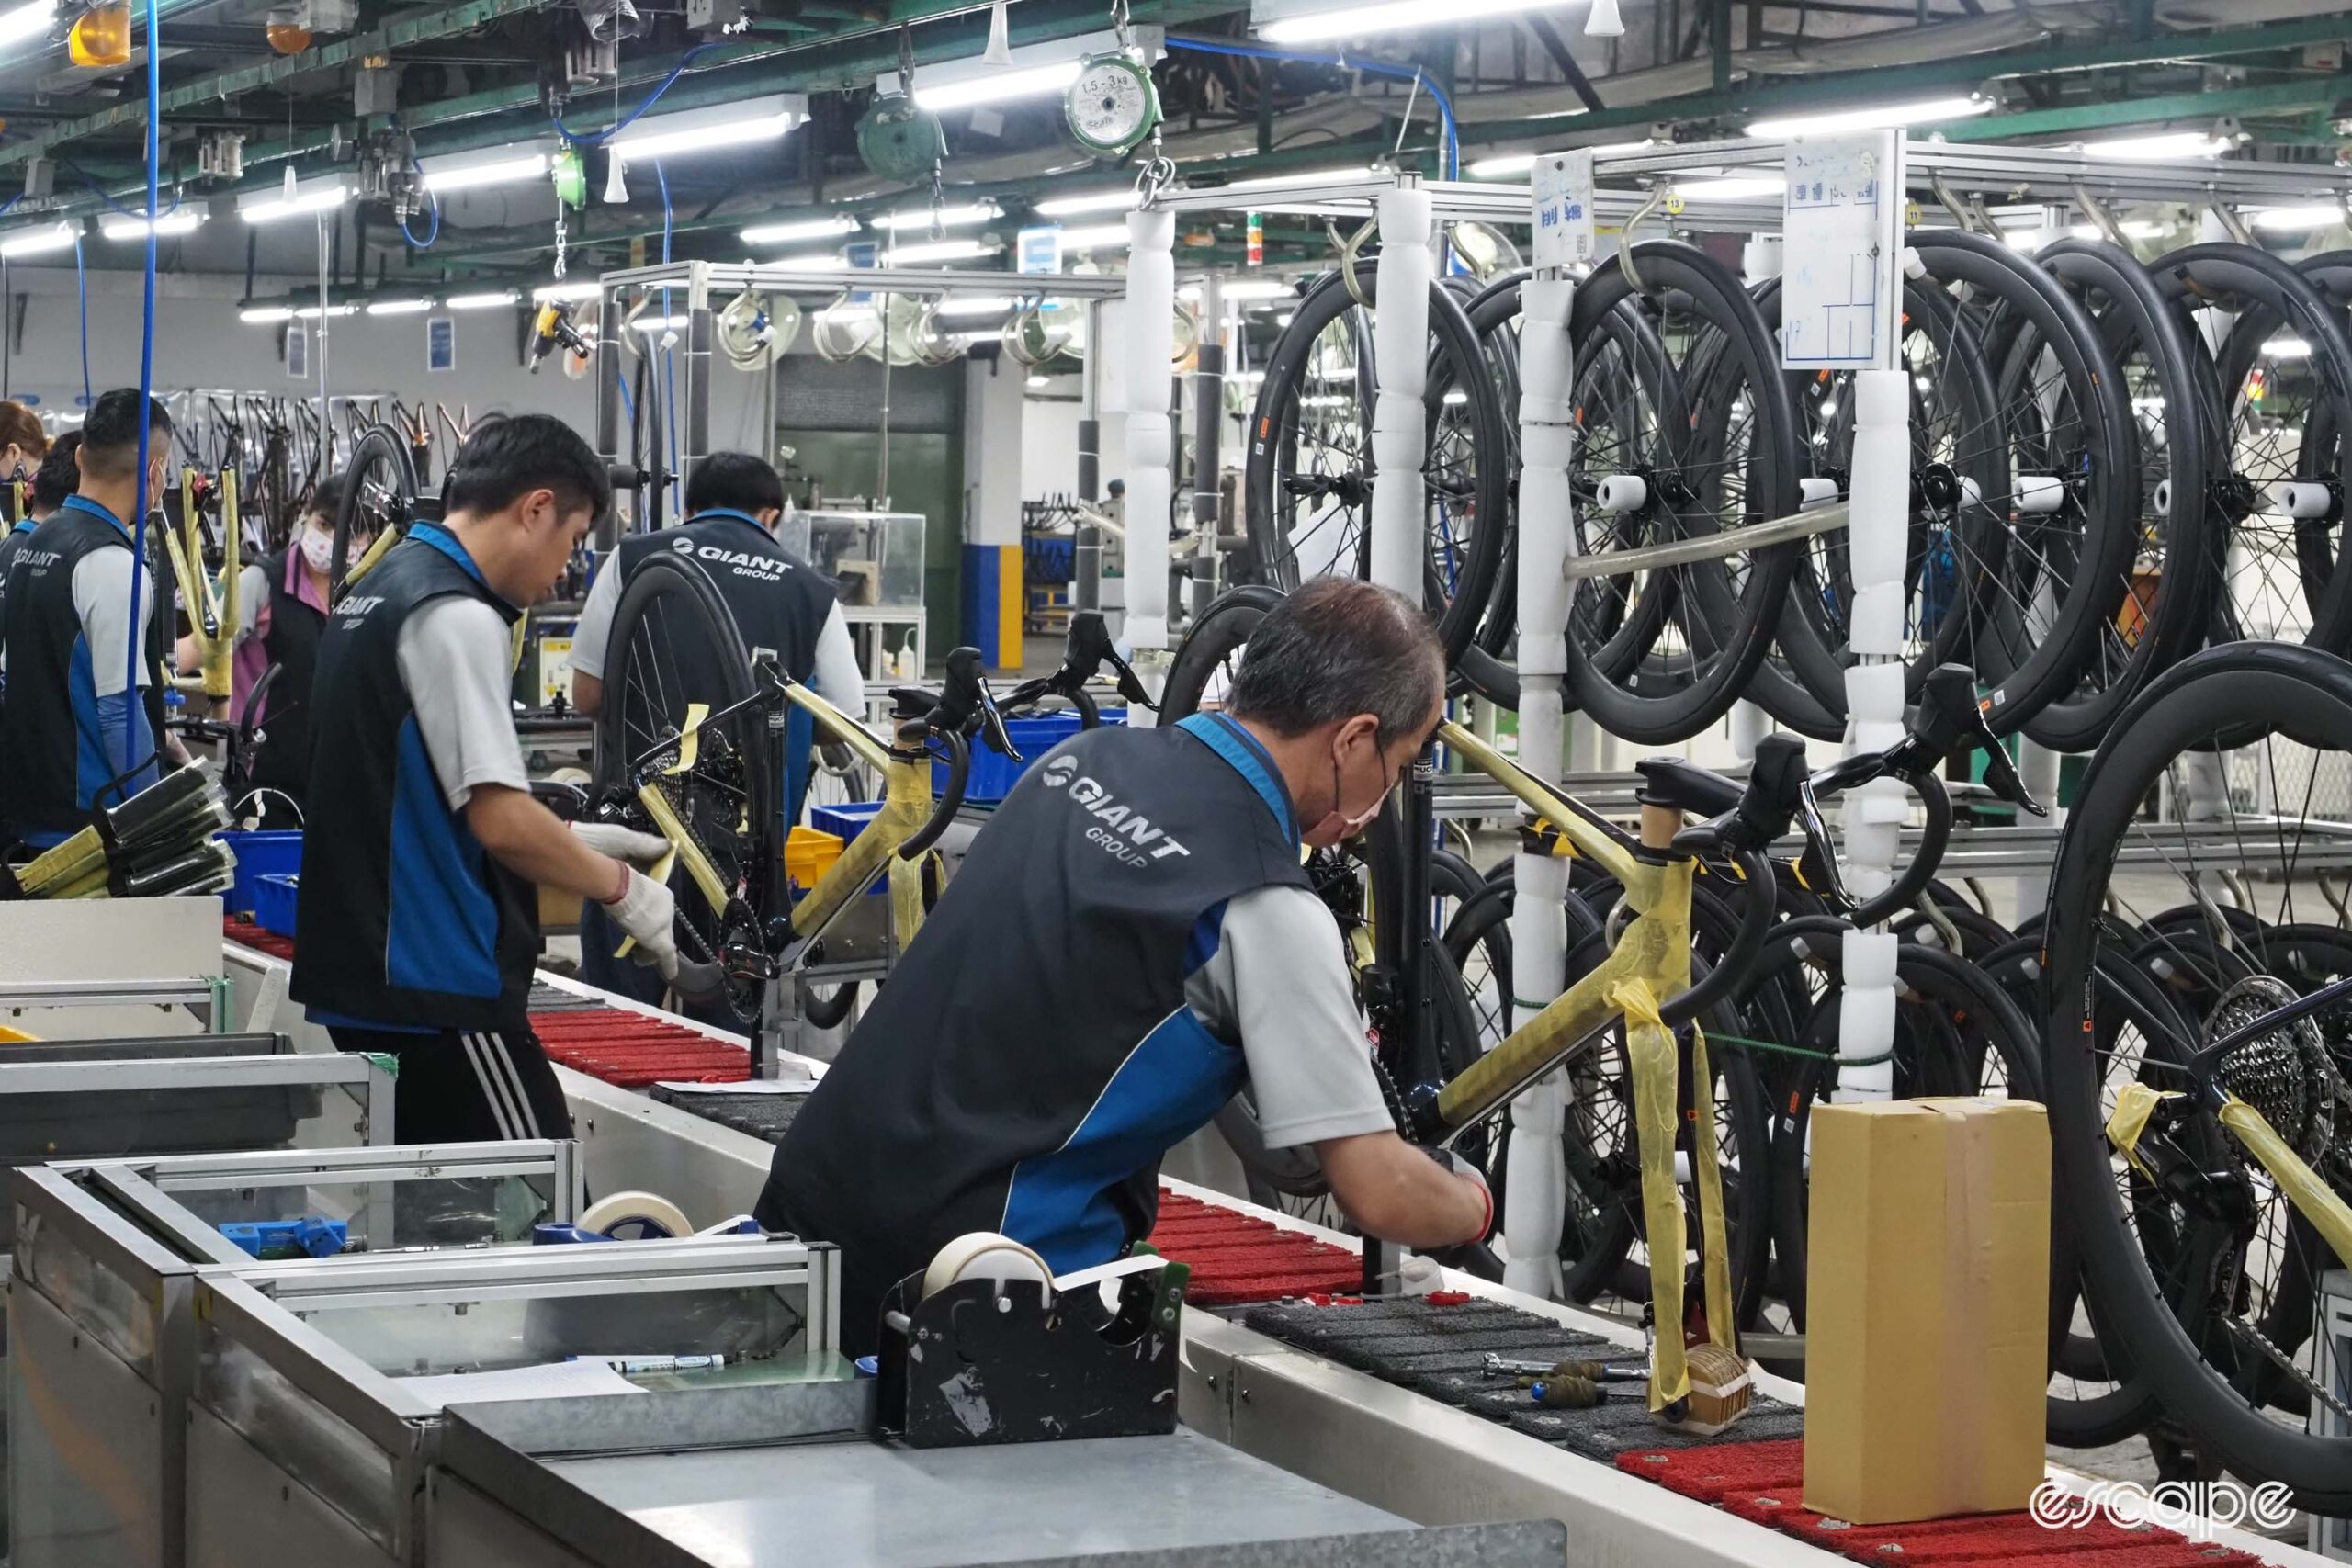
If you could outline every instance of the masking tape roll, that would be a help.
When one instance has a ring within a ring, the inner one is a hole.
[[[1043,1258],[1035,1250],[1000,1233],[978,1232],[956,1238],[940,1250],[925,1272],[922,1295],[926,1298],[951,1284],[966,1280],[983,1279],[1000,1285],[1013,1280],[1032,1280],[1040,1285],[1049,1302],[1053,1293],[1053,1275]]]
[[[634,1190],[613,1193],[593,1203],[578,1219],[580,1229],[598,1234],[609,1234],[612,1230],[632,1223],[660,1231],[667,1238],[692,1235],[694,1228],[683,1211],[669,1201],[652,1193]]]

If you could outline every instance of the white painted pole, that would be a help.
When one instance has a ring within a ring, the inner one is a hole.
[[[1382,246],[1376,266],[1376,310],[1374,332],[1376,389],[1371,441],[1375,474],[1370,513],[1372,581],[1419,601],[1423,593],[1427,504],[1421,476],[1426,451],[1425,396],[1428,355],[1428,299],[1433,267],[1429,242],[1432,231],[1432,202],[1415,176],[1400,175],[1396,187],[1379,196],[1377,210]]]
[[[1567,327],[1575,284],[1551,268],[1521,288],[1521,460],[1518,538],[1519,670],[1521,685],[1519,764],[1533,777],[1551,784],[1561,779],[1564,750],[1563,681],[1570,589],[1559,568],[1573,547],[1571,468],[1574,446],[1572,347]],[[1558,1247],[1564,1224],[1566,1180],[1560,1137],[1570,1090],[1564,1076],[1555,1072],[1511,1105],[1511,1157],[1503,1201],[1507,1285],[1542,1296],[1556,1297],[1562,1285]],[[1566,988],[1566,859],[1521,852],[1514,862],[1515,893],[1511,916],[1513,1028],[1522,1027]]]
[[[1128,377],[1126,441],[1125,637],[1135,652],[1150,655],[1167,648],[1168,525],[1172,491],[1172,436],[1169,419],[1174,310],[1173,214],[1141,210],[1127,215],[1130,242],[1124,327]]]

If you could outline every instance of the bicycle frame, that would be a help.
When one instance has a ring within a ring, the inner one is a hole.
[[[1678,1046],[1659,1005],[1691,989],[1690,904],[1696,858],[1669,852],[1683,815],[1675,808],[1644,805],[1637,840],[1547,788],[1461,726],[1448,721],[1435,738],[1510,791],[1583,856],[1621,883],[1633,915],[1602,963],[1440,1089],[1434,1111],[1448,1145],[1598,1041],[1610,1025],[1624,1021],[1641,1156],[1645,1235],[1682,1236],[1686,1225],[1672,1158],[1679,1124]],[[1694,1175],[1702,1222],[1704,1295],[1710,1337],[1736,1350],[1721,1186],[1712,1114],[1692,1116]],[[1690,1384],[1683,1351],[1683,1247],[1650,1248],[1653,1306],[1657,1325],[1649,1396],[1654,1412],[1687,1396]],[[1692,1030],[1693,1095],[1704,1100],[1711,1079],[1702,1035]]]

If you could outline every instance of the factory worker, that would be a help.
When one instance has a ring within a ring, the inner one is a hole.
[[[0,627],[5,629],[6,595],[9,566],[39,525],[55,513],[79,486],[79,471],[76,456],[82,437],[79,432],[69,432],[50,445],[26,486],[27,512],[0,538]],[[0,629],[0,670],[5,670],[5,630]],[[6,423],[6,409],[18,405],[0,403],[0,423]],[[5,457],[6,450],[22,450],[12,443],[7,449],[0,449],[0,457]]]
[[[773,656],[783,671],[855,719],[865,716],[864,679],[833,581],[780,545],[773,534],[786,505],[782,480],[774,467],[752,454],[725,451],[698,459],[684,491],[686,519],[675,528],[628,536],[598,571],[582,608],[568,657],[575,708],[593,717],[605,708],[606,665],[627,656],[609,648],[617,606],[631,577],[657,555],[690,560],[704,572],[732,615],[747,657]],[[582,979],[652,1004],[662,1000],[659,987],[642,966],[613,957],[622,937],[593,903],[583,908],[581,923]],[[789,708],[777,775],[783,780],[777,831],[798,818],[808,784],[813,722],[804,709]],[[639,635],[670,637],[670,645],[650,656],[655,668],[676,671],[685,692],[718,692],[722,679],[699,638],[681,635],[665,624]],[[711,1015],[707,1021],[737,1028],[733,1018]],[[607,768],[626,760],[605,757]]]
[[[85,827],[103,787],[127,774],[105,798],[110,804],[154,781],[163,716],[158,682],[164,650],[154,574],[134,569],[133,543],[140,476],[137,452],[143,422],[149,440],[148,496],[160,496],[173,427],[164,404],[124,388],[99,396],[84,423],[75,491],[20,544],[9,564],[5,635],[10,693],[0,713],[0,769],[6,776],[5,810],[8,835],[32,849],[48,848]]]
[[[1166,727],[1085,730],[1034,764],[976,839],[964,865],[781,1143],[756,1213],[764,1224],[842,1247],[844,1348],[871,1349],[882,1294],[961,1234],[998,1230],[1036,1250],[1057,1275],[1112,1259],[1151,1231],[1162,1154],[1205,1124],[1246,1082],[1267,1145],[1313,1149],[1341,1207],[1364,1233],[1419,1248],[1477,1242],[1492,1229],[1492,1200],[1477,1173],[1400,1139],[1373,1066],[1337,921],[1312,892],[1300,850],[1339,843],[1370,820],[1442,716],[1444,661],[1419,605],[1361,581],[1319,580],[1291,596],[1256,627],[1225,708]]]
[[[527,1020],[528,992],[538,952],[537,886],[597,899],[667,975],[676,968],[673,895],[629,863],[660,855],[664,840],[615,827],[568,827],[533,798],[511,711],[512,628],[527,605],[549,595],[594,518],[612,503],[606,468],[576,433],[551,416],[524,413],[479,428],[453,457],[442,491],[443,522],[419,522],[335,606],[320,638],[311,697],[311,760],[291,994],[345,1050],[390,1053],[401,1063],[395,1140],[409,1143],[569,1136],[566,1101]]]
[[[306,807],[310,768],[311,690],[317,650],[329,607],[332,547],[344,488],[341,475],[321,479],[284,548],[243,566],[240,574],[239,625],[232,667],[232,722],[242,722],[263,675],[275,665],[278,672],[263,691],[256,754],[247,761],[247,783],[257,793],[264,828],[300,828]],[[372,519],[363,507],[347,547],[347,561],[357,561],[373,541]],[[177,649],[179,671],[194,674],[201,663],[193,636],[182,638]]]

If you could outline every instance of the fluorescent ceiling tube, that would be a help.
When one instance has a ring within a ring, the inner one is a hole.
[[[2268,340],[2262,347],[2266,356],[2275,359],[2299,359],[2310,357],[2312,351],[2310,344],[2303,339],[2293,337],[2281,337]]]
[[[1466,166],[1468,174],[1474,177],[1491,178],[1530,174],[1539,153],[1530,152],[1500,154],[1475,161]],[[1596,153],[1609,153],[1640,151],[1650,148],[1651,142],[1645,141],[1600,144],[1585,147],[1556,149],[1560,152],[1590,152]]]
[[[2235,149],[2234,140],[2215,138],[2203,131],[2191,130],[2121,139],[2084,144],[2080,150],[2086,156],[2100,158],[2162,160],[2184,157],[2214,157]]]
[[[1256,24],[1257,35],[1272,42],[1292,42],[1357,37],[1453,24],[1478,17],[1558,7],[1561,0],[1388,0],[1385,3],[1345,6]]]
[[[1267,300],[1293,296],[1295,291],[1292,285],[1274,279],[1227,281],[1221,288],[1221,298],[1227,303],[1250,300]],[[1180,290],[1181,297],[1188,300],[1199,300],[1203,295],[1203,285],[1190,284]]]
[[[984,315],[1011,310],[1016,302],[1012,298],[997,296],[956,296],[943,299],[936,309],[936,314],[944,317]]]
[[[1362,180],[1374,173],[1372,165],[1352,165],[1289,175],[1258,177],[1229,183],[1217,188],[1225,192],[1275,191],[1307,186]]]
[[[451,296],[445,302],[448,310],[462,310],[494,308],[514,304],[518,299],[517,293],[512,289],[471,293]]]
[[[80,231],[76,224],[61,222],[54,225],[39,229],[20,230],[0,238],[0,257],[11,258],[64,249],[74,244]]]
[[[31,3],[0,10],[0,47],[15,45],[45,35],[54,20],[57,7],[54,0],[31,0]]]
[[[534,289],[532,297],[536,302],[563,302],[597,299],[602,293],[601,284],[593,280],[548,284]]]
[[[1081,61],[1074,57],[1060,62],[994,71],[991,74],[933,85],[917,85],[913,95],[917,107],[934,113],[1063,92],[1077,79]]]
[[[1745,131],[1750,137],[1775,139],[1865,130],[1892,128],[1960,118],[1990,112],[1996,107],[1990,99],[1969,96],[1953,96],[1812,115],[1761,119],[1749,123]]]
[[[973,225],[991,221],[1001,216],[1001,210],[991,201],[966,205],[942,207],[935,214],[929,209],[905,210],[874,215],[870,220],[875,228],[894,233],[901,230],[929,231],[934,224],[943,229]]]
[[[856,232],[860,226],[858,220],[847,215],[835,215],[825,218],[747,227],[740,231],[740,237],[745,243],[756,245],[788,243]]]
[[[254,194],[255,199],[240,201],[240,214],[247,223],[264,223],[334,209],[349,198],[350,189],[338,180],[299,188],[290,201],[274,188]]]
[[[322,311],[321,307],[314,305],[296,309],[292,313],[297,320],[318,320],[322,314],[331,318],[343,318],[356,314],[360,309],[357,305],[345,304],[330,306]]]
[[[371,316],[389,316],[418,313],[430,310],[434,304],[430,299],[403,299],[375,301],[367,306],[367,313]]]
[[[1042,201],[1035,204],[1034,210],[1042,217],[1063,217],[1091,214],[1099,212],[1133,210],[1138,207],[1140,197],[1132,186]]]
[[[607,143],[607,150],[633,165],[658,159],[777,140],[807,116],[805,99],[794,95],[771,95],[748,102],[654,117],[639,122]]]
[[[544,153],[535,152],[526,155],[447,166],[424,165],[423,176],[424,187],[436,194],[527,181],[546,176],[549,162]]]
[[[2249,220],[2254,228],[2290,231],[2305,231],[2349,221],[2346,209],[2340,205],[2315,204],[2313,205],[2277,208],[2257,211],[2249,215]]]
[[[1125,224],[1116,224],[1060,230],[1060,243],[1065,252],[1125,248],[1131,243],[1131,237]]]
[[[773,258],[759,265],[763,268],[786,271],[828,272],[845,270],[849,265],[844,258],[833,254],[806,254],[798,255]]]
[[[952,240],[894,248],[884,254],[883,261],[887,266],[913,266],[932,263],[973,259],[992,254],[999,247],[987,242],[976,240]]]
[[[255,307],[240,310],[240,321],[249,324],[276,324],[289,321],[293,315],[291,310],[284,307]]]
[[[168,213],[153,220],[153,231],[159,237],[181,236],[191,232],[204,222],[207,215],[201,208],[191,207],[176,213]],[[150,225],[142,217],[123,217],[109,215],[101,220],[100,231],[108,241],[124,242],[146,238]]]

